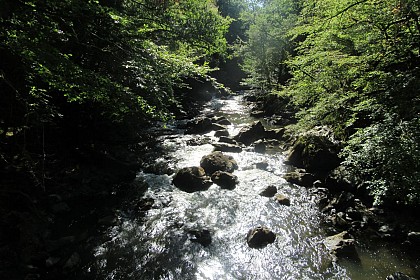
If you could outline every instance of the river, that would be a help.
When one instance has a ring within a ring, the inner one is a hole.
[[[381,268],[380,272],[372,268],[372,262],[376,257],[370,252],[362,251],[362,265],[349,263],[341,265],[332,262],[331,257],[323,244],[326,234],[322,224],[322,215],[317,206],[316,195],[309,190],[286,182],[281,176],[292,168],[284,164],[284,157],[279,149],[269,148],[265,154],[256,153],[250,148],[238,153],[224,153],[234,157],[240,168],[233,173],[239,178],[239,183],[234,190],[222,189],[214,184],[207,191],[187,193],[178,189],[171,183],[173,175],[150,173],[140,170],[136,179],[149,185],[144,197],[154,201],[153,207],[142,215],[136,215],[125,208],[118,211],[121,224],[110,228],[106,233],[108,240],[94,247],[94,260],[84,267],[85,278],[114,280],[133,279],[316,279],[383,279],[397,268],[401,268],[400,260],[387,251],[381,258],[389,258],[386,262],[391,271]],[[218,142],[213,132],[203,135],[184,135],[182,129],[178,128],[179,122],[174,122],[165,128],[166,133],[156,138],[162,151],[162,155],[156,159],[157,164],[166,163],[173,170],[189,166],[199,166],[201,157],[214,151],[211,142]],[[249,110],[241,100],[241,95],[228,99],[214,99],[206,105],[202,114],[213,114],[217,116],[224,116],[232,122],[228,127],[230,135],[234,135],[244,126],[254,121],[249,115]],[[251,249],[246,242],[247,231],[258,225],[269,227],[276,235],[275,242],[261,249]],[[290,197],[291,206],[280,205],[271,198],[260,196],[259,192],[269,185],[277,186],[278,192]],[[204,246],[194,241],[190,231],[204,229],[210,232],[212,239],[210,246]],[[268,162],[267,170],[255,168],[258,162]],[[363,269],[363,262],[368,262],[367,267]]]

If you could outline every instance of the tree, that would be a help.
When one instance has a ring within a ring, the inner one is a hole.
[[[208,63],[214,55],[223,53],[228,49],[225,37],[230,21],[220,16],[213,1],[184,0],[180,1],[172,0],[159,1],[155,0],[64,0],[59,2],[50,0],[3,0],[0,15],[0,92],[0,142],[0,156],[7,154],[11,158],[22,152],[30,158],[37,154],[39,158],[45,158],[45,146],[51,149],[59,145],[94,147],[96,143],[122,142],[133,136],[149,122],[157,120],[167,120],[171,118],[171,108],[178,102],[174,93],[175,88],[185,86],[184,82],[187,77],[207,76],[210,70]],[[31,164],[36,165],[43,161],[33,160]],[[10,146],[19,147],[12,151]]]
[[[267,1],[261,5],[257,12],[253,12],[248,18],[250,26],[247,33],[248,41],[242,45],[240,51],[244,57],[243,68],[248,74],[250,78],[245,81],[250,85],[265,89],[278,89],[285,84],[289,77],[289,70],[285,62],[293,52],[293,43],[288,36],[288,32],[295,24],[299,10],[299,5],[297,1],[281,0]]]
[[[299,126],[304,129],[320,125],[327,125],[333,128],[337,136],[344,140],[350,139],[343,155],[345,163],[353,172],[353,181],[359,184],[363,182],[375,197],[377,202],[394,201],[410,204],[418,203],[420,188],[418,183],[419,175],[410,168],[397,168],[397,166],[417,166],[420,153],[416,143],[418,136],[409,129],[418,129],[419,99],[419,41],[420,31],[418,21],[420,13],[418,1],[369,0],[355,1],[340,0],[342,1],[307,1],[300,17],[300,24],[290,34],[306,38],[297,49],[298,55],[289,61],[293,76],[287,89],[287,93],[301,109],[299,113]]]

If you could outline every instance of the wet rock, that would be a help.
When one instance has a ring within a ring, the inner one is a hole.
[[[211,128],[213,128],[210,130],[219,131],[223,131],[227,129],[226,126],[215,123],[213,123]]]
[[[229,121],[229,120],[224,117],[223,117],[220,119],[215,120],[216,123],[222,125],[226,125],[224,126],[229,125],[233,124]]]
[[[209,155],[203,156],[200,162],[200,167],[204,168],[205,172],[209,175],[213,174],[216,171],[223,171],[231,173],[236,169],[238,168],[238,166],[236,162],[233,158],[232,156],[228,156],[219,151],[215,151],[217,152],[214,152]]]
[[[386,277],[386,280],[416,280],[416,278],[411,277],[403,273],[399,272],[396,272]]]
[[[333,208],[340,212],[344,212],[345,211],[350,207],[354,207],[355,203],[355,197],[352,193],[346,192],[342,192],[338,194],[333,195],[335,196],[330,200],[330,203],[324,208],[329,209]]]
[[[188,192],[202,191],[206,190],[210,187],[212,183],[209,178],[206,174],[205,170],[201,167],[186,167],[179,170],[176,174],[173,179],[173,184],[178,188],[183,191]]]
[[[287,162],[299,168],[305,168],[309,173],[325,174],[339,166],[340,162],[338,155],[340,148],[338,142],[333,139],[333,134],[329,129],[322,127],[309,131],[305,134],[300,136],[287,157]]]
[[[281,205],[290,206],[290,199],[286,196],[282,194],[276,194],[275,197],[275,201]]]
[[[238,178],[238,177],[230,173],[221,171],[217,171],[212,174],[211,179],[214,183],[218,185],[222,188],[227,189],[231,189],[235,188],[238,183],[239,183]]]
[[[267,139],[283,140],[285,132],[285,129],[283,128],[279,128],[281,129],[270,129],[265,131],[265,136],[263,136]]]
[[[267,170],[268,165],[269,166],[268,162],[263,161],[265,162],[260,162],[256,163],[256,168],[259,169],[263,170]]]
[[[334,213],[330,215],[326,218],[327,223],[331,224],[334,228],[344,229],[348,229],[349,225],[349,223],[345,218],[345,213],[341,212],[337,212],[339,213]]]
[[[264,189],[264,190],[259,193],[260,196],[269,197],[273,197],[277,192],[277,187],[272,185],[268,186]]]
[[[243,97],[244,100],[250,102],[255,102],[257,101],[257,97],[254,95],[247,95]]]
[[[254,145],[254,152],[264,154],[266,151],[266,145],[263,141],[259,140],[260,141],[256,141]]]
[[[327,248],[333,256],[333,257],[336,262],[338,259],[344,258],[356,261],[360,261],[356,249],[355,245],[355,241],[346,230],[340,233],[332,236],[327,237],[324,244],[325,244]]]
[[[308,188],[312,187],[316,179],[314,175],[303,171],[298,169],[298,170],[287,173],[282,177],[287,181],[287,182],[298,185],[303,186]]]
[[[197,135],[197,136],[193,138],[186,141],[186,143],[190,146],[196,146],[208,144],[212,141],[211,140],[209,137],[205,136]]]
[[[222,143],[215,143],[212,145],[216,148],[213,150],[218,151],[225,152],[238,153],[242,152],[242,148],[239,146],[234,144]]]
[[[264,138],[265,133],[265,129],[261,122],[259,120],[258,122],[254,122],[251,126],[249,126],[242,128],[238,134],[234,137],[235,140],[248,146],[250,145],[257,140]]]
[[[155,202],[155,200],[153,198],[149,197],[145,198],[144,198],[139,201],[136,206],[137,206],[137,209],[142,212],[145,212],[151,209],[153,206]]]
[[[211,244],[212,240],[211,234],[209,230],[205,229],[201,229],[203,230],[190,230],[188,233],[193,236],[190,239],[190,241],[198,243],[205,247],[209,246]]]
[[[346,215],[350,220],[354,220],[361,221],[363,219],[363,215],[361,211],[356,209],[352,207],[350,207],[346,209]]]
[[[217,137],[225,136],[225,137],[229,136],[229,134],[228,130],[224,129],[225,130],[220,130],[215,132],[214,136]]]
[[[187,130],[186,128],[185,134],[198,134],[205,133],[209,132],[213,130],[213,124],[211,119],[207,117],[201,117],[189,122],[187,125]]]
[[[231,144],[238,145],[238,144],[233,138],[225,136],[222,136],[219,138],[219,142]]]
[[[255,228],[250,230],[249,231],[247,235],[247,243],[249,247],[254,248],[261,248],[266,246],[274,242],[276,238],[276,236],[271,230],[266,227],[259,226]]]

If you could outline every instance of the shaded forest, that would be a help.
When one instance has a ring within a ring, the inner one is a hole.
[[[157,122],[166,123],[174,119],[192,117],[197,110],[195,88],[210,85],[214,90],[228,94],[230,90],[222,84],[234,87],[238,82],[229,80],[229,75],[241,80],[241,87],[254,90],[257,101],[281,100],[282,105],[269,113],[281,115],[286,107],[294,121],[286,126],[288,133],[302,135],[314,128],[326,127],[340,146],[340,166],[346,170],[346,180],[369,194],[374,205],[419,207],[420,200],[420,1],[414,0],[204,0],[0,0],[0,192],[1,264],[12,272],[4,276],[11,279],[14,272],[21,276],[29,273],[21,266],[46,259],[44,255],[33,254],[43,248],[46,237],[43,229],[64,212],[62,200],[68,201],[72,209],[81,208],[72,215],[80,215],[94,199],[100,204],[111,203],[111,194],[126,188],[146,159],[142,158],[140,141],[153,141],[154,136],[143,133]],[[308,141],[306,149],[315,149]]]
[[[420,155],[419,115],[420,1],[340,1],[303,1],[271,0],[256,6],[255,12],[243,16],[249,27],[247,33],[248,41],[237,46],[238,51],[243,57],[243,69],[248,73],[247,84],[262,89],[266,95],[277,95],[295,110],[297,123],[289,127],[298,134],[316,127],[325,126],[332,129],[334,135],[342,144],[343,149],[341,153],[342,165],[349,171],[348,180],[359,187],[366,189],[374,198],[376,204],[399,205],[418,205],[420,201],[419,171]]]

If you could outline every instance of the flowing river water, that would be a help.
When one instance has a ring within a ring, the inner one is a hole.
[[[128,279],[384,279],[386,274],[394,273],[399,260],[387,251],[379,258],[389,258],[386,262],[391,267],[391,271],[382,270],[382,274],[376,270],[352,264],[340,265],[333,263],[324,243],[326,233],[321,225],[322,218],[316,202],[316,195],[309,190],[286,182],[281,176],[291,168],[284,164],[284,158],[280,150],[270,149],[264,154],[256,153],[250,148],[238,153],[225,153],[234,157],[240,168],[233,173],[239,178],[239,183],[234,190],[222,189],[214,183],[207,191],[188,193],[177,189],[172,183],[172,175],[149,173],[142,171],[137,174],[137,181],[146,183],[149,187],[143,197],[155,200],[153,207],[141,216],[134,215],[127,210],[121,210],[119,216],[122,224],[110,228],[107,233],[110,239],[94,248],[94,261],[84,268],[86,274],[95,275],[95,279],[119,280]],[[162,156],[156,159],[156,164],[169,162],[169,167],[174,170],[190,166],[199,166],[201,157],[214,151],[211,142],[218,142],[213,132],[203,135],[184,135],[175,123],[165,129],[170,132],[156,138],[156,143],[160,143],[162,150]],[[255,120],[249,117],[249,109],[242,103],[240,95],[229,99],[214,99],[208,103],[203,112],[225,117],[233,123],[228,128],[230,135],[234,135],[243,127]],[[275,242],[261,249],[251,249],[246,242],[247,230],[260,225],[268,227],[276,234]],[[268,185],[276,185],[278,192],[290,197],[291,206],[280,205],[272,199],[258,195]],[[206,247],[194,241],[190,230],[204,230],[209,230],[212,238],[211,244]],[[267,170],[255,168],[258,162],[268,162]],[[372,266],[376,257],[366,252],[367,259]]]

